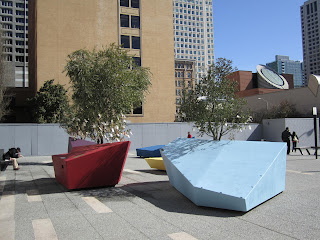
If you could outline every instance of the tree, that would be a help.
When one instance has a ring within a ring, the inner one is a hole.
[[[120,141],[130,133],[125,130],[126,126],[125,113],[130,112],[131,108],[144,101],[144,95],[151,84],[150,79],[150,70],[136,65],[133,57],[128,55],[126,50],[119,47],[112,43],[109,47],[104,47],[100,50],[94,49],[93,51],[83,50],[78,50],[69,55],[67,64],[65,70],[70,79],[71,87],[73,92],[72,97],[73,102],[72,109],[67,121],[64,126],[67,130],[69,134],[83,138],[88,137],[102,143],[104,138],[108,141]]]
[[[8,109],[10,102],[10,96],[7,94],[6,81],[4,73],[5,69],[4,63],[3,48],[3,43],[1,37],[1,30],[0,33],[0,121],[2,120],[4,116],[5,116],[9,113],[9,109]]]
[[[64,121],[62,120],[69,110],[69,106],[67,92],[61,84],[54,84],[54,79],[46,81],[43,85],[33,98],[27,100],[31,108],[31,112],[34,122],[39,123],[59,123]]]
[[[184,89],[182,98],[181,111],[181,117],[188,121],[192,121],[199,130],[202,137],[205,134],[213,138],[213,140],[221,140],[221,137],[225,135],[232,130],[238,129],[239,131],[242,127],[242,123],[248,123],[250,120],[249,114],[242,109],[245,104],[245,100],[234,95],[237,89],[237,83],[229,79],[228,75],[237,70],[232,67],[232,61],[224,58],[219,58],[216,62],[210,66],[207,75],[200,80],[199,83],[195,84],[195,88],[191,90]]]
[[[266,118],[270,119],[281,118],[287,118],[300,116],[296,109],[295,105],[286,100],[284,100],[280,102],[279,105],[272,106],[272,107],[267,113],[265,117]]]

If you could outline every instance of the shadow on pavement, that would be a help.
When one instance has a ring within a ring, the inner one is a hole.
[[[170,185],[169,181],[161,181],[159,182],[135,183],[126,185],[120,188],[132,194],[149,202],[155,206],[163,210],[170,212],[174,212],[188,214],[198,215],[219,217],[223,218],[243,216],[246,213],[234,211],[214,208],[206,207],[201,207],[196,205],[178,191],[172,186]]]

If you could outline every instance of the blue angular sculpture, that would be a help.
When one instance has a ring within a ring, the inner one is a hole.
[[[146,158],[151,157],[161,157],[160,149],[164,147],[166,145],[154,145],[156,146],[152,146],[141,148],[136,149],[136,152],[137,156]]]
[[[241,211],[246,212],[280,193],[285,190],[286,156],[287,147],[285,143],[275,142],[231,141],[215,141],[195,139],[179,138],[164,147],[161,152],[170,182],[174,187],[198,206],[203,206]]]

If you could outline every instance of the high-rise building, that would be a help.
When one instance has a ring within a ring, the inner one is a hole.
[[[173,0],[173,15],[174,37],[174,45],[175,59],[182,60],[191,60],[195,61],[195,76],[196,80],[200,79],[203,75],[207,73],[208,66],[214,62],[214,43],[213,26],[212,5],[212,1],[198,0]]]
[[[306,86],[305,85],[304,74],[303,67],[303,63],[299,61],[294,61],[289,59],[289,56],[285,56],[277,55],[275,57],[275,61],[266,64],[268,67],[272,69],[279,74],[293,74],[294,84],[294,88]]]
[[[174,122],[175,115],[174,60],[174,38],[172,28],[172,0],[53,0],[34,0],[29,2],[29,71],[30,85],[36,93],[46,80],[54,79],[58,83],[69,87],[69,80],[63,71],[66,64],[67,56],[74,51],[81,49],[86,49],[90,50],[114,43],[120,45],[128,50],[128,53],[134,56],[137,63],[149,68],[152,74],[151,80],[152,84],[146,97],[146,101],[141,108],[132,111],[127,118],[132,122]]]
[[[300,7],[301,21],[302,34],[303,52],[304,70],[306,82],[307,83],[310,74],[320,75],[320,40],[319,36],[320,24],[320,0],[310,0],[303,3],[305,4]]]
[[[1,0],[0,8],[1,10],[0,15],[2,40],[3,46],[3,51],[5,66],[5,78],[7,81],[6,83],[8,87],[24,88],[28,88],[29,84],[28,77],[28,0]]]

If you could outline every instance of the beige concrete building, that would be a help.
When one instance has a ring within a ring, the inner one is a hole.
[[[36,92],[46,80],[54,79],[58,83],[69,86],[69,80],[63,71],[66,64],[67,56],[74,51],[80,49],[86,49],[90,50],[107,46],[112,43],[121,44],[128,49],[130,54],[135,55],[137,61],[144,67],[149,67],[152,73],[152,84],[141,111],[133,112],[129,117],[130,122],[173,122],[175,117],[174,58],[174,40],[172,26],[173,18],[172,14],[173,8],[170,0],[83,0],[34,0],[29,2],[29,71],[30,87]]]

